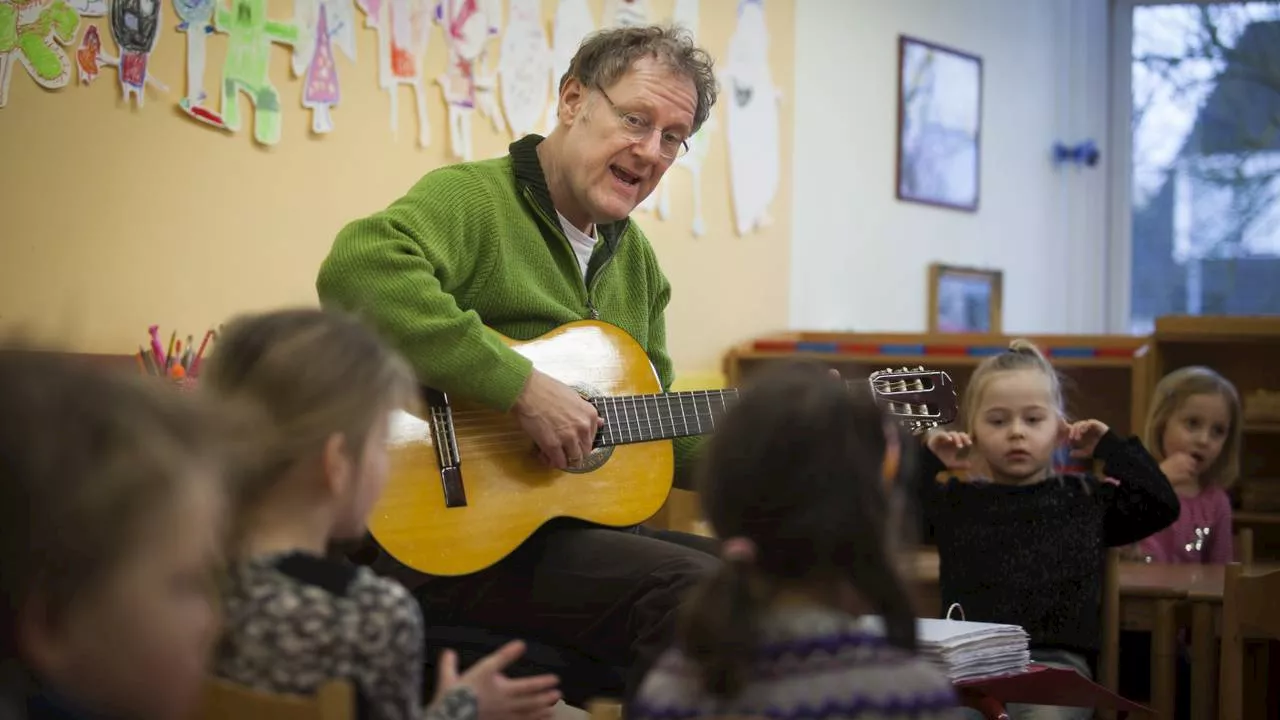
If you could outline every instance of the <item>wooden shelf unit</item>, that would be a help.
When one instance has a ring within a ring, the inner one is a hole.
[[[1050,359],[1063,377],[1068,414],[1077,419],[1093,417],[1112,425],[1118,433],[1131,434],[1142,424],[1142,413],[1134,414],[1135,400],[1147,391],[1145,353],[1147,338],[1110,335],[1045,335],[1023,336],[978,334],[836,333],[798,332],[764,336],[731,349],[725,358],[724,370],[728,386],[737,386],[755,370],[768,363],[796,359],[818,360],[849,375],[865,375],[886,367],[920,366],[949,373],[960,395],[973,370],[985,357],[1005,351],[1013,337],[1024,337],[1036,344]]]
[[[1149,387],[1134,407],[1145,409],[1155,385],[1166,374],[1183,366],[1202,365],[1211,367],[1235,384],[1243,402],[1252,393],[1260,389],[1280,391],[1280,317],[1198,316],[1168,316],[1157,319],[1147,355]],[[1236,528],[1253,528],[1256,559],[1280,559],[1280,509],[1240,507],[1242,491],[1250,482],[1280,482],[1280,422],[1244,422],[1243,427],[1242,476],[1232,493],[1236,509],[1234,516]]]

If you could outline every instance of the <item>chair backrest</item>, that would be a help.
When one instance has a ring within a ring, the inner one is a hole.
[[[1280,615],[1275,608],[1275,598],[1280,597],[1280,570],[1256,575],[1246,575],[1244,566],[1239,563],[1232,563],[1225,566],[1223,590],[1220,672],[1219,682],[1220,718],[1243,718],[1243,686],[1244,640],[1252,638],[1280,639]]]
[[[1250,528],[1243,528],[1235,533],[1233,545],[1234,547],[1234,560],[1242,564],[1246,569],[1253,563],[1254,555],[1254,545],[1253,530]]]
[[[218,678],[210,678],[206,681],[197,720],[353,720],[355,713],[354,691],[352,685],[344,680],[332,680],[322,685],[313,696],[265,693]]]

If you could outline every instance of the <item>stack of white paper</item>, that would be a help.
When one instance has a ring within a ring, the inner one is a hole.
[[[922,618],[917,621],[918,646],[920,655],[934,663],[953,681],[1024,672],[1028,670],[1030,664],[1029,639],[1022,627],[1014,625]],[[882,620],[877,618],[866,618],[871,624],[882,629]]]

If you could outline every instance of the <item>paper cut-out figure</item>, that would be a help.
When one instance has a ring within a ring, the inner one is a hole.
[[[780,159],[779,136],[779,107],[781,93],[773,82],[768,60],[768,36],[762,0],[740,0],[737,27],[730,41],[725,70],[721,83],[729,100],[727,115],[727,130],[735,224],[738,234],[743,235],[772,223],[768,209],[779,188]]]
[[[430,123],[427,115],[425,79],[423,67],[433,21],[432,0],[355,0],[366,17],[365,26],[376,30],[378,39],[379,85],[389,93],[391,102],[390,120],[392,133],[398,132],[398,93],[400,85],[407,85],[413,90],[418,124],[418,145],[426,148],[430,143]]]
[[[502,102],[507,122],[514,136],[518,138],[534,131],[547,103],[550,84],[551,53],[543,26],[541,0],[511,0],[508,26],[502,38],[499,65],[499,73],[502,86]]]
[[[682,168],[690,174],[692,207],[691,231],[695,237],[702,237],[706,232],[701,189],[701,171],[710,147],[712,135],[718,126],[713,115],[703,125],[688,141],[689,148],[687,152],[676,159],[671,169]],[[656,210],[657,217],[666,221],[671,215],[670,170],[654,191],[638,209],[649,211]],[[672,20],[674,24],[684,27],[697,37],[700,7],[699,0],[676,0]]]
[[[476,110],[490,118],[495,131],[503,131],[503,120],[497,108],[495,95],[496,79],[494,74],[481,75],[489,41],[498,34],[497,15],[490,4],[479,0],[442,0],[436,7],[436,19],[443,29],[448,49],[445,71],[437,80],[447,105],[450,144],[453,155],[465,161],[472,160],[471,115]]]
[[[140,109],[145,103],[145,87],[149,84],[164,92],[168,92],[168,87],[149,75],[148,68],[149,60],[158,40],[162,11],[160,0],[112,0],[109,11],[109,29],[120,53],[118,57],[112,57],[99,50],[96,61],[104,66],[117,67],[123,98],[127,105],[131,97]],[[97,33],[91,40],[86,33],[80,49],[87,54],[90,41],[102,45]],[[86,82],[97,76],[95,72]]]
[[[76,55],[80,83],[87,85],[93,81],[101,71],[101,67],[99,63],[102,48],[100,35],[97,26],[89,25],[86,29]]]
[[[232,0],[231,8],[217,7],[215,14],[215,30],[229,36],[221,86],[221,115],[183,101],[182,108],[196,120],[233,132],[238,131],[241,123],[239,94],[245,92],[254,106],[254,139],[265,146],[277,144],[281,135],[281,106],[279,92],[270,81],[269,70],[273,43],[292,45],[298,41],[298,27],[291,23],[267,19],[267,0]]]
[[[545,132],[550,133],[558,123],[558,99],[561,79],[568,70],[571,61],[584,38],[596,29],[594,17],[586,0],[560,0],[555,14],[551,60],[551,101],[547,109]]]
[[[80,16],[75,7],[64,0],[0,0],[0,109],[6,105],[10,81],[15,63],[21,62],[35,82],[46,89],[58,89],[66,86],[71,76],[71,63],[67,55],[59,45],[69,46],[74,42],[80,23]]]
[[[207,36],[215,31],[212,23],[216,0],[172,0],[175,11],[180,20],[177,30],[186,34],[186,94],[184,98],[188,106],[201,106],[207,98],[203,83],[206,58],[206,46]]]
[[[648,0],[605,0],[602,22],[602,28],[640,26],[649,24],[650,10]]]
[[[293,73],[304,77],[304,84],[302,104],[312,110],[312,131],[320,135],[334,129],[330,108],[340,102],[340,90],[333,49],[334,42],[354,62],[356,51],[354,14],[350,0],[295,0],[296,21],[300,31],[299,42],[294,46]]]

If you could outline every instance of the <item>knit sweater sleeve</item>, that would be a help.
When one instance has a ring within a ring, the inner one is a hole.
[[[1159,466],[1137,438],[1122,439],[1109,430],[1099,441],[1094,452],[1094,457],[1103,461],[1105,475],[1117,481],[1114,486],[1102,485],[1103,491],[1109,500],[1104,519],[1104,539],[1107,546],[1113,547],[1131,544],[1162,530],[1177,520],[1181,509],[1177,495]]]
[[[458,394],[503,412],[513,405],[531,372],[531,362],[505,345],[497,334],[487,329],[476,312],[461,310],[460,303],[484,291],[497,250],[495,243],[487,241],[499,234],[499,204],[489,189],[466,166],[450,166],[428,173],[409,193],[381,212],[353,221],[341,230],[320,270],[316,285],[322,305],[342,307],[367,319],[406,356],[423,385]]]

